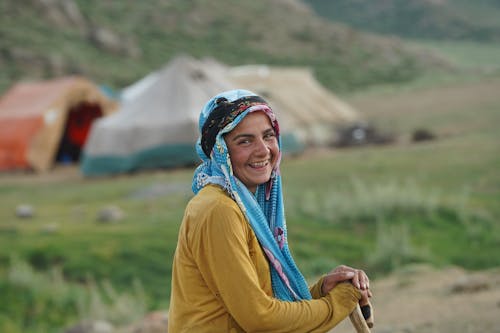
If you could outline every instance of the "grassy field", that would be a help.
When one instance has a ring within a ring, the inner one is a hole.
[[[399,91],[381,91],[353,96],[348,100],[379,128],[394,133],[398,139],[395,144],[351,149],[311,151],[300,157],[283,160],[282,169],[291,249],[306,277],[312,279],[340,263],[363,267],[375,278],[407,263],[426,262],[439,266],[454,264],[470,269],[480,269],[500,265],[500,258],[492,254],[500,252],[500,130],[500,79],[485,79],[480,81],[451,84]],[[169,308],[171,260],[184,207],[191,196],[190,187],[192,169],[161,171],[102,179],[84,179],[73,169],[62,168],[43,176],[22,174],[0,175],[0,332],[50,332],[83,318],[103,318],[116,323],[126,323],[153,309]],[[111,206],[120,207],[125,217],[118,222],[99,222],[97,218],[101,209]],[[433,131],[438,139],[421,143],[411,143],[410,136],[417,127]],[[21,204],[31,205],[36,210],[32,219],[18,219],[14,211]]]
[[[443,54],[454,63],[462,68],[468,68],[485,72],[494,72],[498,73],[500,69],[500,65],[498,60],[500,57],[500,46],[496,43],[465,42],[443,41],[423,40],[416,42],[418,45],[427,47]]]

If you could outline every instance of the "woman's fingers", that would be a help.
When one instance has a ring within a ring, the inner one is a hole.
[[[369,287],[369,279],[365,272],[345,265],[340,265],[331,271],[330,273],[339,272],[352,272],[355,274],[353,278],[353,284],[360,289],[368,289]]]
[[[361,293],[361,298],[359,302],[360,306],[363,306],[369,304],[369,299],[371,296],[371,292],[368,290],[362,290]]]
[[[353,278],[353,285],[354,285],[358,288],[364,290],[369,289],[369,279],[365,272],[361,270],[355,270],[355,274]]]
[[[337,284],[343,282],[352,280],[355,274],[354,272],[348,271],[331,271],[330,273],[326,275],[323,282],[322,289],[323,294],[325,294],[335,287]]]
[[[370,286],[370,282],[368,277],[366,273],[362,270],[357,269],[344,265],[340,265],[335,268],[328,273],[325,279],[324,288],[325,289],[329,290],[339,283],[346,281],[350,281],[357,288],[364,291],[368,291],[369,298],[371,295],[371,291],[369,291]]]

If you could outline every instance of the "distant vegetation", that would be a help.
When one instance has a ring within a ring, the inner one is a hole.
[[[215,2],[196,0],[124,1],[71,0],[39,1],[31,0],[25,1],[3,0],[0,6],[0,93],[20,79],[48,78],[75,73],[82,74],[97,82],[118,89],[130,84],[162,66],[175,55],[185,52],[199,58],[209,56],[231,65],[258,63],[313,67],[319,79],[329,88],[342,91],[370,86],[382,82],[404,82],[412,80],[426,72],[449,68],[449,64],[443,58],[420,48],[410,47],[403,42],[370,35],[321,19],[299,1],[247,1],[219,0]]]
[[[500,0],[478,0],[474,1],[460,0],[389,0],[383,1],[361,0],[303,0],[312,6],[318,14],[335,22],[343,22],[359,30],[414,39],[424,39],[487,42],[500,42]]]
[[[341,22],[360,31],[401,38],[408,43],[431,50],[440,54],[450,62],[449,66],[453,69],[452,80],[465,77],[489,75],[498,75],[500,71],[500,0],[480,0],[471,2],[466,0],[393,0],[381,1],[359,0],[354,1],[346,0],[303,0],[319,15],[335,23]],[[413,82],[428,81],[429,77],[425,75],[421,75]],[[439,75],[438,81],[447,76]],[[434,74],[432,80],[437,78]]]

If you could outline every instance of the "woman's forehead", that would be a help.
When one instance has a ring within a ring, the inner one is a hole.
[[[246,130],[250,130],[255,129],[256,126],[264,127],[273,128],[273,126],[269,117],[265,112],[261,111],[256,111],[247,114],[236,126],[230,133],[236,132],[240,132]],[[263,130],[260,127],[259,130]]]

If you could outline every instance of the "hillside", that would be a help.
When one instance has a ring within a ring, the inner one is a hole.
[[[0,6],[0,93],[18,80],[44,78],[76,73],[82,74],[100,83],[119,88],[128,85],[164,64],[178,53],[187,53],[197,57],[210,56],[230,65],[257,63],[313,66],[320,80],[328,87],[337,91],[369,86],[378,82],[398,82],[412,80],[427,70],[449,67],[447,62],[427,50],[410,47],[400,40],[377,37],[320,18],[298,0],[262,1],[241,1],[221,0],[214,2],[204,0],[118,1],[76,0],[27,1],[3,0]]]
[[[359,0],[355,1],[347,0],[304,0],[320,15],[335,22],[342,22],[360,30],[373,32],[382,34],[399,36],[404,38],[454,40],[469,40],[485,42],[500,42],[500,0],[479,0],[475,1],[459,0],[391,0],[381,1]]]

